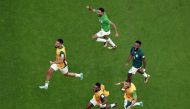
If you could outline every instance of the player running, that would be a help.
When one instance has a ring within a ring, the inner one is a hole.
[[[47,73],[45,81],[45,85],[41,86],[38,87],[41,89],[48,89],[49,82],[52,74],[53,72],[58,70],[62,72],[65,75],[63,76],[78,77],[82,80],[83,78],[83,73],[80,73],[80,74],[68,72],[68,67],[66,59],[66,52],[65,48],[63,44],[63,40],[61,39],[57,39],[55,43],[56,53],[56,60],[54,61],[50,61],[51,66],[50,67]]]
[[[116,85],[122,85],[123,86],[122,91],[126,92],[124,94],[124,100],[125,98],[124,103],[124,109],[130,109],[135,106],[142,106],[143,108],[143,102],[142,101],[138,102],[137,101],[137,97],[136,88],[134,84],[129,82],[130,81],[126,81],[118,83],[114,84]]]
[[[94,95],[93,97],[87,105],[86,109],[90,109],[95,106],[98,106],[102,109],[109,109],[115,107],[116,107],[116,103],[115,103],[108,105],[107,98],[109,95],[109,91],[107,91],[106,92],[105,87],[104,85],[97,82],[94,86],[93,89]]]
[[[134,45],[135,46],[131,48],[130,53],[128,57],[128,60],[126,66],[128,66],[130,61],[133,59],[132,67],[131,68],[128,72],[128,79],[131,83],[132,75],[132,74],[136,74],[136,72],[137,72],[143,75],[145,79],[144,82],[145,83],[147,83],[150,77],[150,75],[149,75],[145,72],[146,66],[145,56],[142,50],[140,49],[141,45],[141,41],[137,40]]]
[[[118,31],[117,33],[117,28],[115,24],[111,21],[109,19],[104,9],[105,8],[99,8],[98,10],[91,8],[93,7],[87,6],[86,7],[89,11],[94,12],[98,14],[98,18],[101,25],[101,30],[91,37],[94,39],[98,42],[102,42],[104,43],[104,47],[107,47],[108,43],[109,44],[112,46],[107,48],[109,49],[113,49],[117,47],[113,41],[112,42],[111,38],[107,37],[111,34],[110,27],[111,24],[115,30],[115,36],[118,37],[119,35]]]

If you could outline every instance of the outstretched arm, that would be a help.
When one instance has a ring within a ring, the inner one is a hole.
[[[124,83],[124,81],[120,82],[114,84],[116,85],[123,85]]]
[[[119,37],[119,32],[118,34],[117,28],[115,24],[116,23],[111,22],[111,24],[115,31],[115,36],[118,37]]]
[[[96,9],[92,8],[91,6],[87,5],[86,7],[89,11],[94,12],[96,12]]]

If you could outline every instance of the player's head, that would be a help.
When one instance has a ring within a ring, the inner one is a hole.
[[[134,48],[135,46],[135,50],[136,49],[140,48],[142,43],[140,42],[142,41],[139,40],[135,41]]]
[[[104,8],[99,8],[98,11],[98,16],[102,16],[103,15],[105,11]]]
[[[57,39],[55,43],[55,48],[61,48],[63,44],[63,39]]]
[[[94,92],[98,92],[100,89],[101,85],[98,81],[94,86],[93,89]]]
[[[130,87],[131,85],[131,81],[127,80],[124,82],[124,88],[126,89]]]

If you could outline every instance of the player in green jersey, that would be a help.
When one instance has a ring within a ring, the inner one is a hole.
[[[101,25],[101,30],[91,37],[94,39],[98,42],[102,42],[104,43],[104,47],[107,47],[108,44],[112,45],[111,46],[107,48],[109,49],[113,49],[117,47],[111,39],[112,38],[107,37],[111,34],[110,27],[111,24],[115,30],[115,36],[118,37],[119,35],[118,31],[117,33],[117,28],[115,24],[111,21],[109,19],[107,15],[106,14],[105,10],[103,8],[99,8],[98,10],[91,8],[93,7],[87,6],[86,7],[89,11],[94,12],[98,14],[98,18]]]
[[[150,77],[150,75],[149,75],[145,72],[146,70],[145,71],[146,67],[146,63],[145,56],[142,50],[140,49],[141,45],[141,41],[137,40],[132,48],[131,47],[130,53],[128,57],[128,60],[126,65],[128,66],[130,61],[133,59],[132,66],[130,70],[128,72],[128,79],[130,82],[132,78],[132,74],[135,74],[137,72],[143,75],[145,79],[145,81],[143,82],[147,83]]]

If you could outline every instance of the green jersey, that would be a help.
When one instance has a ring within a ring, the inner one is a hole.
[[[103,15],[98,17],[99,19],[100,24],[101,22],[101,28],[106,32],[110,31],[110,26],[111,22],[105,12],[104,13]]]
[[[133,64],[132,65],[136,68],[140,68],[142,65],[142,61],[145,57],[143,52],[140,48],[136,50],[134,49],[136,48],[132,47],[130,53],[133,57]]]

